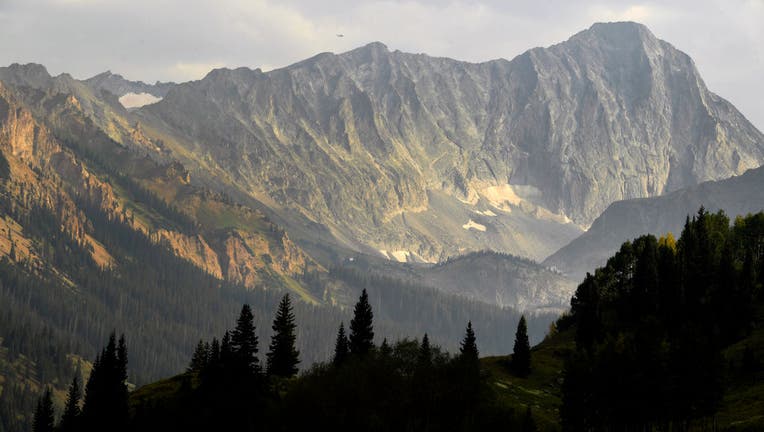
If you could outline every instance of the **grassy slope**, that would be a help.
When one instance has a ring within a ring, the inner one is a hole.
[[[523,413],[530,406],[538,427],[543,431],[552,431],[559,430],[559,408],[561,404],[561,392],[560,388],[564,358],[567,352],[573,349],[574,343],[574,332],[569,330],[549,337],[532,349],[532,372],[528,377],[522,378],[516,377],[508,371],[509,356],[489,357],[481,359],[483,367],[489,372],[489,379],[492,383],[501,403],[511,406],[516,412]]]
[[[719,424],[730,430],[741,431],[760,431],[764,429],[764,307],[760,306],[757,310],[756,325],[753,331],[748,337],[726,349],[724,355],[732,370],[740,367],[745,349],[749,347],[753,350],[754,356],[758,361],[758,371],[753,373],[730,372],[725,383],[726,391],[718,415]]]

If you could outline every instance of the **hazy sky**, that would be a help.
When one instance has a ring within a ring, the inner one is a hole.
[[[211,68],[244,66],[270,69],[286,65],[324,51],[342,52],[375,40],[385,43],[389,48],[472,61],[482,61],[501,57],[509,59],[531,47],[555,44],[599,21],[633,20],[646,24],[656,35],[691,55],[710,89],[733,102],[758,127],[764,130],[764,0],[739,0],[607,1],[585,0],[480,1],[458,0],[453,1],[223,0],[0,0],[0,66],[16,62],[37,62],[46,65],[51,73],[68,72],[80,79],[109,69],[130,79],[147,81],[164,80],[182,81],[202,78]]]

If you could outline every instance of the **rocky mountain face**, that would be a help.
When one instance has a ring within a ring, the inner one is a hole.
[[[149,84],[139,81],[131,81],[127,80],[120,75],[107,71],[83,81],[83,83],[91,88],[96,92],[107,92],[118,97],[118,100],[123,107],[127,109],[132,109],[155,103],[161,100],[171,88],[175,86],[175,83],[165,83],[157,81],[155,84]]]
[[[93,260],[103,267],[119,266],[107,249],[94,240],[90,212],[96,208],[147,237],[153,242],[164,246],[214,277],[251,288],[283,278],[287,281],[300,276],[307,270],[321,268],[290,240],[286,232],[267,219],[262,213],[228,202],[225,197],[197,188],[189,183],[188,172],[178,163],[161,165],[144,156],[131,152],[108,137],[87,115],[78,98],[72,94],[59,93],[54,78],[47,82],[39,81],[39,88],[9,88],[0,81],[0,152],[7,166],[3,192],[1,231],[6,234],[0,242],[0,255],[41,267],[50,266],[44,256],[45,245],[26,236],[22,221],[27,209],[39,207],[59,220],[63,231],[90,250]],[[103,103],[91,99],[92,107],[103,110]],[[311,295],[300,290],[299,294],[312,301]],[[289,283],[277,281],[276,285],[289,287]]]
[[[312,236],[314,223],[327,231],[326,237],[344,246],[402,261],[436,261],[471,250],[488,248],[542,260],[582,232],[612,201],[655,196],[697,183],[734,176],[764,163],[764,137],[733,106],[707,89],[690,58],[636,23],[596,24],[557,46],[532,49],[510,61],[498,60],[478,64],[398,52],[376,43],[339,55],[325,53],[288,67],[266,73],[245,68],[215,70],[202,80],[173,87],[161,102],[142,108],[135,113],[148,137],[162,137],[166,152],[184,163],[197,179],[260,201],[273,212],[274,217],[302,240]]]
[[[742,175],[719,181],[711,181],[683,189],[658,197],[619,201],[612,204],[596,219],[588,231],[545,260],[543,264],[557,268],[577,280],[581,280],[586,273],[604,265],[606,261],[624,242],[645,234],[653,234],[658,236],[671,232],[678,239],[682,229],[682,223],[687,216],[693,216],[703,205],[709,212],[725,211],[733,220],[736,216],[763,211],[764,202],[764,167],[747,171]]]
[[[145,93],[159,98],[163,98],[171,88],[177,84],[170,82],[157,82],[153,84],[148,84],[141,81],[131,81],[118,74],[114,74],[110,71],[106,71],[85,80],[82,82],[97,91],[105,90],[119,97],[123,96],[129,93],[138,94]]]

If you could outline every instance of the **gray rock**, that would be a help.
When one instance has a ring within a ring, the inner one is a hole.
[[[173,87],[161,102],[137,111],[142,123],[176,140],[167,144],[196,177],[265,202],[292,232],[308,221],[324,225],[336,241],[350,247],[394,251],[411,259],[434,260],[487,247],[540,260],[582,232],[612,201],[655,196],[707,180],[723,179],[764,163],[764,138],[732,105],[707,90],[690,57],[652,35],[646,27],[633,23],[597,24],[556,46],[532,49],[510,61],[498,60],[478,64],[398,52],[376,43],[339,55],[324,53],[294,65],[266,73],[245,68],[214,70],[205,79]],[[475,221],[476,212],[497,214]],[[489,186],[501,192],[490,199]]]

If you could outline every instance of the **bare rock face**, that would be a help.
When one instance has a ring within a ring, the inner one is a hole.
[[[137,94],[148,94],[160,98],[164,97],[169,90],[176,84],[157,81],[155,84],[148,84],[141,81],[131,81],[118,74],[107,71],[82,81],[87,85],[97,91],[105,90],[119,97],[123,96],[130,93]]]
[[[740,174],[764,163],[764,137],[733,106],[707,89],[689,56],[656,38],[644,26],[633,23],[597,24],[556,46],[533,49],[510,61],[500,60],[477,64],[398,52],[376,43],[340,55],[322,54],[289,67],[264,73],[243,68],[214,70],[205,79],[172,87],[163,100],[136,112],[148,135],[168,137],[165,150],[187,165],[197,179],[246,194],[267,204],[291,232],[298,232],[295,220],[323,224],[339,243],[397,259],[433,261],[470,250],[487,248],[542,259],[581,233],[612,201],[655,196],[690,185]]]

